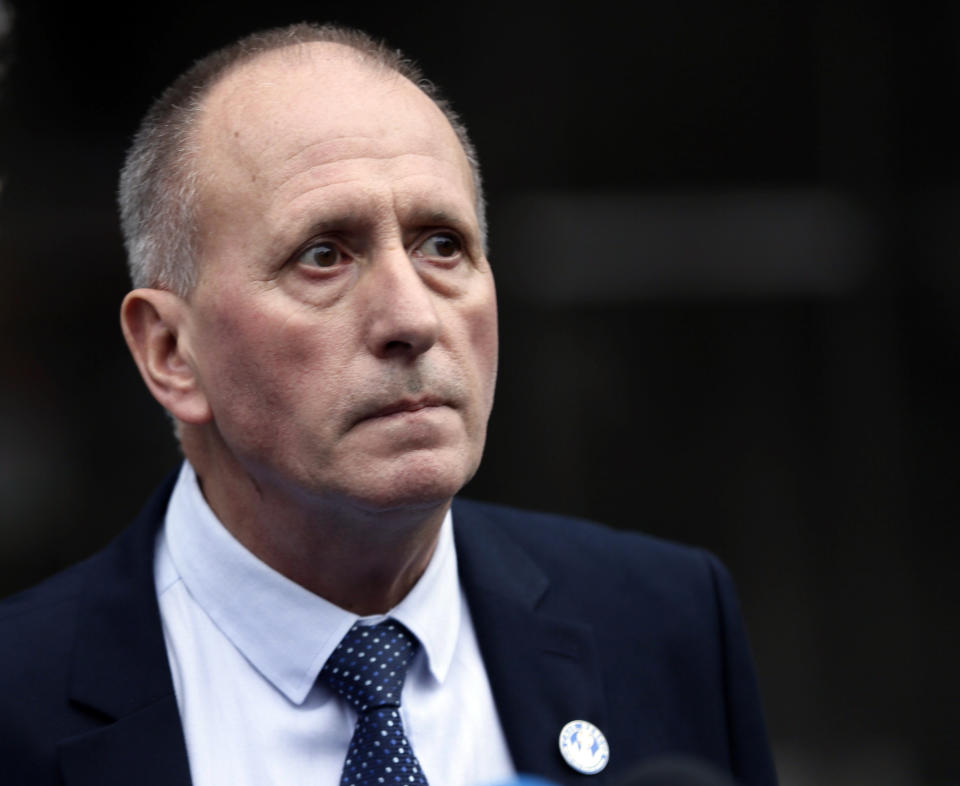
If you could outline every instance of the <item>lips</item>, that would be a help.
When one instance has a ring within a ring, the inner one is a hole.
[[[360,421],[376,419],[403,413],[410,413],[433,407],[449,406],[449,402],[439,397],[431,396],[422,396],[420,397],[406,397],[379,407],[361,417]]]

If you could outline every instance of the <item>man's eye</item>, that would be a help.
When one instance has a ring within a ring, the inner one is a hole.
[[[452,259],[459,255],[462,250],[462,244],[458,237],[450,233],[437,233],[427,238],[419,247],[417,251],[425,257],[437,259]]]
[[[333,267],[343,260],[343,255],[337,246],[332,243],[326,242],[321,242],[313,245],[308,248],[299,256],[297,261],[308,266],[320,268],[328,268]]]

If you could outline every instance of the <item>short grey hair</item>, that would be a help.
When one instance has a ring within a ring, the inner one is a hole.
[[[462,121],[433,83],[426,79],[417,65],[398,51],[360,30],[328,24],[301,23],[251,34],[199,60],[173,82],[150,107],[134,137],[121,173],[118,196],[122,232],[133,286],[167,289],[184,296],[191,291],[197,277],[197,204],[199,174],[196,126],[207,95],[229,72],[267,52],[310,43],[334,43],[354,49],[362,61],[407,78],[431,98],[450,123],[459,140],[471,168],[476,194],[476,213],[485,249],[487,232],[484,200],[478,156]]]

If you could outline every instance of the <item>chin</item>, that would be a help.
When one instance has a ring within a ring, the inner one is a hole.
[[[458,460],[431,456],[427,457],[411,457],[401,462],[392,462],[390,467],[371,467],[364,475],[363,481],[351,496],[363,507],[371,511],[388,511],[402,509],[431,509],[447,504],[462,488],[473,475],[479,462],[465,462],[461,456]]]

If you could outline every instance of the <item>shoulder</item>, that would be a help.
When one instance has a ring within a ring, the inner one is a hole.
[[[5,666],[15,661],[23,661],[25,668],[44,658],[48,652],[54,658],[65,648],[72,648],[78,623],[95,600],[120,598],[123,603],[135,603],[131,596],[141,597],[144,591],[153,592],[152,566],[155,537],[162,520],[175,475],[171,474],[153,495],[132,525],[123,530],[114,540],[94,555],[72,566],[31,588],[0,601],[0,672],[3,680],[16,679]]]
[[[0,601],[0,697],[1,704],[32,696],[38,692],[48,690],[61,691],[67,679],[70,657],[75,641],[85,592],[97,570],[100,558],[96,556],[72,566],[31,588]]]
[[[693,586],[712,593],[717,589],[716,584],[729,584],[729,575],[720,560],[706,550],[633,531],[619,530],[597,522],[575,517],[530,511],[490,503],[457,499],[454,504],[455,526],[479,530],[485,527],[494,527],[522,549],[547,573],[578,577],[587,587],[643,584],[651,592],[666,592],[673,596],[685,586]]]
[[[90,570],[92,558],[68,568],[35,586],[0,601],[0,662],[6,663],[17,654],[25,651],[24,644],[39,639],[53,640],[62,637],[67,629],[72,628],[80,598]]]
[[[136,521],[100,552],[31,588],[0,601],[0,757],[4,762],[5,783],[59,783],[56,749],[59,741],[100,727],[106,716],[96,707],[86,702],[92,688],[129,701],[144,692],[145,679],[157,671],[156,662],[167,663],[162,649],[162,636],[152,573],[154,535],[165,508],[167,489],[162,487]]]
[[[76,641],[81,600],[90,568],[88,561],[74,566],[30,589],[0,601],[0,752],[5,762],[12,783],[45,783],[54,776],[51,754],[51,738],[71,727],[63,725],[70,715],[66,702],[71,674],[71,657]]]
[[[618,628],[630,620],[632,629],[654,635],[663,647],[689,652],[703,647],[703,643],[723,640],[724,618],[739,614],[734,584],[719,559],[706,550],[639,533],[619,530],[585,519],[526,511],[498,505],[457,500],[454,506],[454,529],[460,539],[461,575],[470,584],[492,585],[498,582],[514,582],[516,573],[544,589],[539,603],[543,612]]]
[[[499,584],[536,588],[527,595],[532,612],[574,624],[589,632],[596,654],[602,684],[610,688],[606,694],[611,744],[636,744],[637,729],[643,729],[651,750],[694,752],[731,770],[747,784],[775,784],[750,651],[733,583],[719,559],[706,550],[638,533],[621,531],[587,520],[519,510],[496,505],[461,501],[454,503],[454,531],[467,530],[463,538],[471,581],[484,581],[484,591],[495,593]]]

